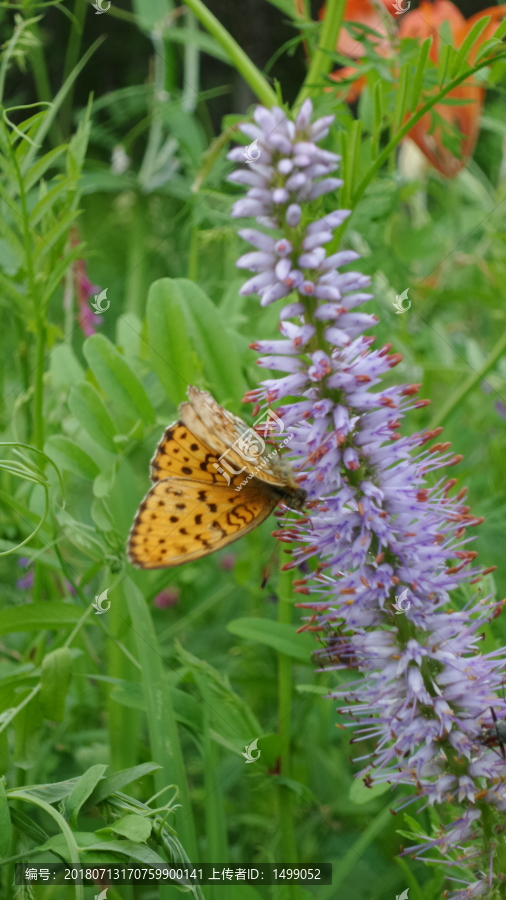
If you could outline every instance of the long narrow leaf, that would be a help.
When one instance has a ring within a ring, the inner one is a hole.
[[[163,767],[155,776],[155,782],[158,791],[170,784],[176,784],[179,790],[179,801],[183,808],[176,813],[176,828],[185,849],[194,864],[197,859],[197,846],[187,782],[177,725],[169,691],[167,690],[166,679],[155,630],[147,605],[140,591],[129,578],[123,583],[133,630],[136,638],[138,658],[142,668],[142,676],[151,753],[153,760]]]
[[[38,131],[36,137],[35,145],[31,147],[24,161],[22,173],[26,173],[32,165],[37,151],[42,144],[50,129],[54,121],[60,107],[71,86],[92,56],[105,39],[105,36],[100,36],[83,55],[81,59],[58,92],[55,97],[51,109],[47,114]]]

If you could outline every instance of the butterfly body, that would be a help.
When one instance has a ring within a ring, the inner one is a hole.
[[[194,560],[223,548],[258,526],[282,500],[290,508],[302,509],[306,494],[296,483],[290,466],[274,452],[267,449],[263,440],[242,420],[220,407],[209,393],[189,388],[189,401],[180,405],[180,419],[166,430],[151,463],[151,479],[155,483],[139,507],[130,535],[128,549],[130,559],[137,567],[148,569],[171,567]]]

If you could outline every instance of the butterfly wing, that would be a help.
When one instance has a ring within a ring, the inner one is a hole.
[[[144,569],[152,569],[176,566],[202,557],[221,549],[249,532],[266,519],[279,501],[279,496],[260,483],[252,481],[237,492],[225,483],[198,482],[189,477],[170,477],[158,481],[146,496],[138,511],[130,534],[128,550],[132,564]]]
[[[265,442],[246,422],[221,407],[208,392],[190,386],[188,391],[189,401],[181,404],[179,409],[182,422],[189,431],[215,452],[223,467],[232,477],[234,472],[246,472],[269,484],[287,488],[296,489],[291,467],[280,458],[276,450]]]
[[[169,477],[179,477],[193,479],[211,484],[228,484],[227,480],[219,471],[221,467],[217,454],[197,436],[193,434],[183,422],[179,421],[168,427],[159,444],[151,463],[151,480],[156,481]],[[230,482],[234,484],[234,475],[230,472]]]

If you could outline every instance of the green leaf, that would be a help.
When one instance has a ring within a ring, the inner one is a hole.
[[[73,414],[90,436],[101,446],[110,452],[116,454],[119,446],[114,441],[117,430],[111,417],[101,397],[94,387],[89,382],[83,382],[72,389],[69,399],[69,406]]]
[[[202,718],[199,704],[192,695],[185,691],[180,690],[167,684],[167,688],[170,692],[177,721],[199,734],[202,730]],[[113,683],[113,687],[110,694],[111,699],[124,706],[135,709],[145,711],[144,691],[141,684],[122,679],[103,676],[99,679]],[[87,677],[99,678],[94,675]]]
[[[23,792],[33,795],[34,798],[40,799],[49,804],[55,803],[68,796],[79,779],[73,778],[65,781],[46,784],[31,785],[23,788]]]
[[[0,734],[0,777],[7,773],[10,765],[10,752],[7,729],[4,729]]]
[[[297,634],[295,627],[290,625],[258,618],[240,618],[228,623],[227,628],[231,633],[248,640],[267,645],[280,652],[300,662],[311,664],[311,654],[316,648],[314,639],[306,633]]]
[[[31,146],[24,160],[22,169],[23,173],[29,169],[33,162],[39,148],[42,144],[51,127],[66,96],[72,85],[95,51],[102,43],[105,39],[105,35],[101,35],[83,54],[76,65],[52,100],[50,107],[44,117],[35,137],[35,146]]]
[[[65,628],[74,626],[82,616],[83,608],[59,601],[47,601],[39,604],[28,604],[3,610],[0,619],[0,634],[32,630]]]
[[[46,441],[45,450],[50,457],[62,469],[68,471],[90,480],[94,479],[99,473],[100,469],[93,459],[77,444],[69,438],[63,435],[53,435]]]
[[[40,739],[39,730],[43,720],[42,708],[39,700],[38,691],[37,695],[32,695],[31,699],[22,707],[18,709],[14,721],[15,746],[14,753],[14,764],[18,767],[26,770],[31,768],[35,765],[40,754]],[[29,697],[32,691],[20,691],[17,695],[16,700],[19,705]]]
[[[189,332],[203,366],[205,376],[216,398],[220,403],[232,397],[239,406],[246,388],[242,372],[240,358],[227,332],[226,323],[215,305],[198,285],[186,279],[174,279],[174,286],[180,293]]]
[[[200,716],[203,712],[208,716],[211,738],[237,754],[242,753],[246,744],[262,734],[262,728],[253,712],[246,701],[233,691],[226,676],[224,676],[206,661],[198,658],[177,644],[178,656],[183,664],[193,675],[204,703],[203,710],[199,710]]]
[[[275,766],[277,759],[282,755],[283,749],[281,738],[279,734],[271,734],[260,737],[257,742],[257,748],[261,751],[259,761],[261,764],[270,768]]]
[[[65,178],[60,181],[53,187],[37,202],[32,211],[29,218],[31,228],[35,228],[44,215],[50,211],[57,200],[75,187],[74,182],[70,179]]]
[[[425,39],[420,48],[414,76],[412,84],[412,88],[409,106],[411,112],[415,112],[422,91],[424,75],[430,50],[432,45],[432,36]]]
[[[12,835],[11,817],[6,795],[3,779],[0,779],[0,858],[8,857],[10,850]]]
[[[142,764],[126,769],[109,776],[100,782],[91,798],[92,803],[95,805],[102,801],[112,794],[119,791],[127,785],[142,778],[147,775],[160,770],[162,768],[157,763],[151,762],[147,762]]]
[[[65,802],[63,813],[66,819],[69,820],[73,828],[77,830],[77,818],[82,806],[94,791],[97,785],[102,779],[107,766],[102,764],[98,764],[89,768],[78,780]]]
[[[135,420],[141,419],[146,425],[153,425],[156,420],[154,409],[143,386],[125,360],[108,339],[100,334],[95,334],[86,340],[83,347],[83,352],[98,383],[114,404],[127,416]]]
[[[172,279],[164,278],[153,283],[149,291],[147,305],[147,316],[149,336],[150,356],[153,367],[170,400],[176,405],[185,399],[188,385],[193,384],[199,379],[199,370],[195,350],[188,335],[181,294],[176,288]]]
[[[12,806],[10,809],[12,824],[22,833],[38,844],[43,842],[48,839],[47,833],[28,816],[23,812]]]
[[[116,820],[105,828],[101,829],[97,834],[104,834],[109,832],[113,832],[125,837],[134,842],[143,843],[147,841],[151,834],[151,824],[148,818],[135,814],[128,814]]]
[[[158,791],[172,783],[177,783],[182,810],[176,813],[176,828],[183,844],[190,858],[196,858],[196,840],[188,788],[180,740],[170,694],[167,690],[166,678],[154,625],[147,604],[139,589],[130,578],[126,578],[122,585],[131,621],[135,623],[134,634],[137,647],[137,655],[141,667],[151,755],[163,767],[163,771],[155,775],[155,784]]]
[[[163,32],[164,39],[185,45],[191,45],[195,46],[202,52],[204,52],[232,66],[230,58],[216,41],[209,35],[204,32],[182,27],[175,28],[170,27]]]
[[[376,784],[369,788],[366,787],[362,779],[356,777],[353,781],[350,787],[348,796],[351,801],[356,804],[364,804],[387,792],[392,787],[387,783]]]
[[[454,63],[450,72],[450,76],[453,77],[466,69],[466,65],[470,64],[468,57],[473,46],[476,42],[481,34],[487,26],[491,20],[491,16],[485,16],[476,21],[460,47],[459,47],[457,60]]]
[[[172,0],[133,0],[133,10],[137,18],[140,27],[150,33],[156,25],[160,25],[173,8]]]
[[[42,178],[45,173],[55,162],[62,153],[67,150],[68,145],[63,144],[50,151],[40,158],[30,169],[25,175],[24,184],[24,189],[26,193]]]
[[[60,343],[55,346],[51,353],[50,360],[51,383],[53,387],[59,390],[70,387],[82,381],[84,377],[84,372],[72,349],[68,344]]]
[[[166,866],[167,862],[147,845],[127,840],[100,841],[98,834],[87,832],[76,832],[74,836],[78,847],[81,852],[85,850],[89,852],[93,851],[122,854],[126,860],[130,858],[137,862],[154,867]],[[38,849],[50,849],[67,859],[68,855],[68,848],[62,835],[58,833]]]
[[[70,684],[72,673],[72,655],[68,647],[61,647],[46,655],[42,661],[40,701],[43,712],[46,718],[55,721],[62,721],[64,717],[66,696]]]
[[[109,496],[115,483],[117,471],[117,462],[115,461],[112,465],[100,472],[94,480],[93,489],[93,493],[96,498],[103,498]]]

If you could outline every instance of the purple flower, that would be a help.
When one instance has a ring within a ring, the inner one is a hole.
[[[79,325],[87,338],[96,332],[95,326],[101,324],[101,317],[94,313],[89,304],[89,299],[100,292],[100,287],[91,283],[87,276],[86,263],[84,259],[77,259],[74,266],[76,289],[78,304],[78,317]]]
[[[366,783],[406,784],[417,790],[402,805],[421,799],[424,805],[460,802],[463,816],[408,853],[437,850],[451,861],[462,846],[474,848],[478,858],[468,871],[489,873],[451,894],[457,900],[484,894],[483,884],[498,884],[491,860],[484,862],[485,840],[478,800],[488,803],[489,822],[500,824],[500,811],[506,808],[505,762],[492,749],[495,733],[491,707],[499,720],[506,718],[506,703],[497,695],[506,663],[503,650],[481,655],[478,646],[483,628],[503,607],[472,592],[488,571],[477,566],[469,532],[482,523],[465,504],[465,489],[455,492],[456,480],[437,473],[460,462],[447,443],[438,441],[442,428],[402,437],[399,430],[404,414],[429,402],[415,399],[420,385],[382,386],[382,377],[403,360],[389,345],[373,350],[374,336],[363,334],[377,323],[376,316],[356,309],[371,298],[368,276],[341,268],[359,258],[352,251],[330,252],[326,249],[350,212],[337,209],[308,224],[307,202],[334,192],[341,182],[327,175],[336,170],[339,157],[315,145],[328,132],[332,116],[311,124],[312,105],[307,99],[294,123],[279,109],[256,108],[254,124],[241,129],[256,140],[261,151],[259,162],[248,167],[249,177],[234,172],[230,180],[252,186],[233,208],[233,216],[256,216],[258,224],[274,233],[248,228],[238,233],[257,250],[241,257],[237,265],[258,273],[244,285],[241,294],[258,293],[262,305],[291,296],[281,313],[280,332],[286,340],[260,341],[251,346],[263,353],[259,366],[287,374],[266,379],[244,398],[262,407],[283,400],[274,410],[294,436],[286,446],[297,480],[308,493],[308,513],[289,512],[290,531],[299,543],[285,569],[311,565],[306,577],[295,582],[295,590],[305,595],[306,627],[320,632],[323,646],[315,654],[322,671],[354,669],[360,677],[332,693],[355,730],[353,744],[373,738],[375,750],[356,756]],[[467,602],[449,609],[450,592],[465,586]],[[241,158],[234,149],[228,158]]]
[[[161,609],[171,608],[172,607],[179,604],[179,589],[175,586],[170,586],[157,594],[152,601],[154,607]]]
[[[227,553],[222,556],[219,560],[219,564],[221,568],[225,571],[230,571],[234,568],[236,560],[236,556],[231,553]]]
[[[34,574],[33,569],[30,569],[24,577],[17,580],[16,583],[16,588],[19,590],[30,590],[33,586],[34,578]],[[31,559],[24,557],[18,557],[18,565],[22,568],[28,568],[31,564]]]

